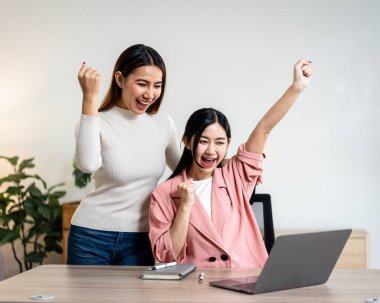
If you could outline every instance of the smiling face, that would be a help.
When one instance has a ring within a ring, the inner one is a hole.
[[[224,129],[219,123],[214,123],[206,127],[200,138],[196,151],[192,151],[193,157],[193,162],[187,177],[193,178],[196,180],[200,180],[205,179],[212,176],[214,170],[222,161],[226,155],[229,144],[229,140],[227,137],[226,131]],[[194,135],[190,142],[185,142],[186,147],[191,150],[194,142]]]
[[[115,73],[115,78],[117,83],[122,90],[121,96],[117,103],[118,106],[122,108],[127,109],[136,114],[143,114],[161,95],[163,73],[160,68],[154,65],[149,65],[147,66],[142,66],[137,68],[125,78],[123,76],[119,71]]]

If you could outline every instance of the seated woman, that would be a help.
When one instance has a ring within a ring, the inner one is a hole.
[[[311,62],[300,59],[295,65],[293,82],[280,99],[275,103],[254,128],[246,143],[240,146],[235,156],[225,165],[220,165],[227,152],[231,136],[230,127],[226,117],[220,112],[211,108],[200,109],[192,114],[188,120],[182,140],[185,148],[179,163],[172,175],[167,181],[159,185],[153,192],[150,207],[150,238],[154,256],[161,262],[193,263],[201,267],[243,267],[262,268],[267,258],[267,252],[249,202],[250,197],[262,174],[263,151],[268,135],[273,128],[285,115],[299,95],[308,84],[312,75]]]

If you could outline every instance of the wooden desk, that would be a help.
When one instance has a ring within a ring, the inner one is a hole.
[[[0,282],[0,302],[38,302],[30,300],[31,295],[44,294],[54,295],[55,299],[48,302],[90,302],[94,303],[119,302],[257,302],[279,302],[283,303],[290,302],[294,303],[301,302],[315,303],[328,302],[361,303],[371,297],[380,297],[380,270],[335,270],[327,283],[323,285],[255,295],[251,295],[212,287],[208,285],[209,281],[227,278],[249,276],[259,272],[253,269],[220,269],[210,268],[199,269],[181,281],[156,281],[142,280],[137,277],[145,267],[96,266],[43,265]],[[198,275],[201,271],[205,272],[205,280],[202,284],[198,284]]]

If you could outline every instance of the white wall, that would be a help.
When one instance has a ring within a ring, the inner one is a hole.
[[[0,154],[36,158],[37,172],[52,184],[66,181],[67,201],[79,199],[83,194],[74,187],[71,172],[74,147],[74,128],[80,113],[82,95],[75,76],[83,60],[102,73],[102,96],[108,87],[114,62],[125,48],[136,43],[144,43],[157,49],[165,59],[168,71],[168,86],[163,108],[172,115],[181,136],[187,117],[199,107],[211,106],[221,110],[229,117],[233,133],[233,140],[229,155],[234,153],[238,145],[246,139],[250,131],[261,116],[289,85],[292,75],[292,66],[298,58],[304,57],[313,61],[315,75],[310,85],[286,118],[273,132],[267,144],[264,183],[259,191],[272,193],[276,228],[364,228],[370,233],[372,244],[372,267],[380,268],[380,227],[379,220],[380,172],[380,129],[379,125],[380,41],[380,2],[375,0],[339,1],[253,1],[249,0],[169,1],[66,1],[0,0],[0,138]],[[1,176],[8,171],[5,163],[0,162]]]

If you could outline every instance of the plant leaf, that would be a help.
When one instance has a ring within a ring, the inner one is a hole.
[[[39,175],[35,174],[34,177],[36,179],[42,182],[44,189],[48,188],[47,187],[47,184],[46,183]]]
[[[40,204],[38,207],[38,213],[42,215],[45,219],[50,220],[50,219],[52,215],[52,211],[50,207],[44,204]]]
[[[0,229],[0,246],[7,243],[10,243],[18,239],[20,235],[20,229],[16,228],[17,229],[12,230],[1,228]]]
[[[11,203],[15,201],[10,198],[5,196],[1,193],[0,194],[0,207],[6,207]]]
[[[42,262],[42,261],[46,255],[42,252],[34,252],[34,251],[25,255],[24,260],[27,262],[38,263]]]
[[[45,196],[38,187],[37,188],[34,182],[28,186],[27,190],[30,194],[30,195],[38,200],[42,200],[43,201],[45,200]]]
[[[11,174],[5,177],[0,179],[0,185],[1,185],[8,182],[15,182],[15,183],[19,182],[20,178],[17,174],[15,175],[16,174]]]
[[[82,172],[73,162],[73,170],[72,174],[74,177],[74,182],[76,186],[80,188],[84,188],[91,180],[91,174],[86,173]]]
[[[66,195],[66,191],[55,191],[51,193],[50,192],[50,197],[52,197],[56,199],[59,199]]]
[[[2,157],[2,159],[6,159],[11,165],[16,166],[19,158],[18,156],[15,156],[11,158],[10,157],[0,156],[0,160]]]
[[[34,218],[35,218],[40,216],[37,210],[39,202],[38,200],[28,197],[24,200],[24,205],[23,205],[25,210],[27,214]]]
[[[34,162],[33,164],[34,158],[28,158],[30,159],[26,159],[21,162],[18,167],[18,171],[21,172],[26,168],[34,168],[35,166]]]
[[[5,194],[6,193],[11,196],[13,195],[17,195],[22,193],[23,186],[17,187],[19,186],[10,186],[5,190]]]
[[[13,222],[17,225],[23,224],[25,217],[26,219],[26,214],[25,210],[24,210],[20,209],[22,210],[17,210],[10,213],[9,212],[7,216],[10,222],[11,221],[15,221]]]

